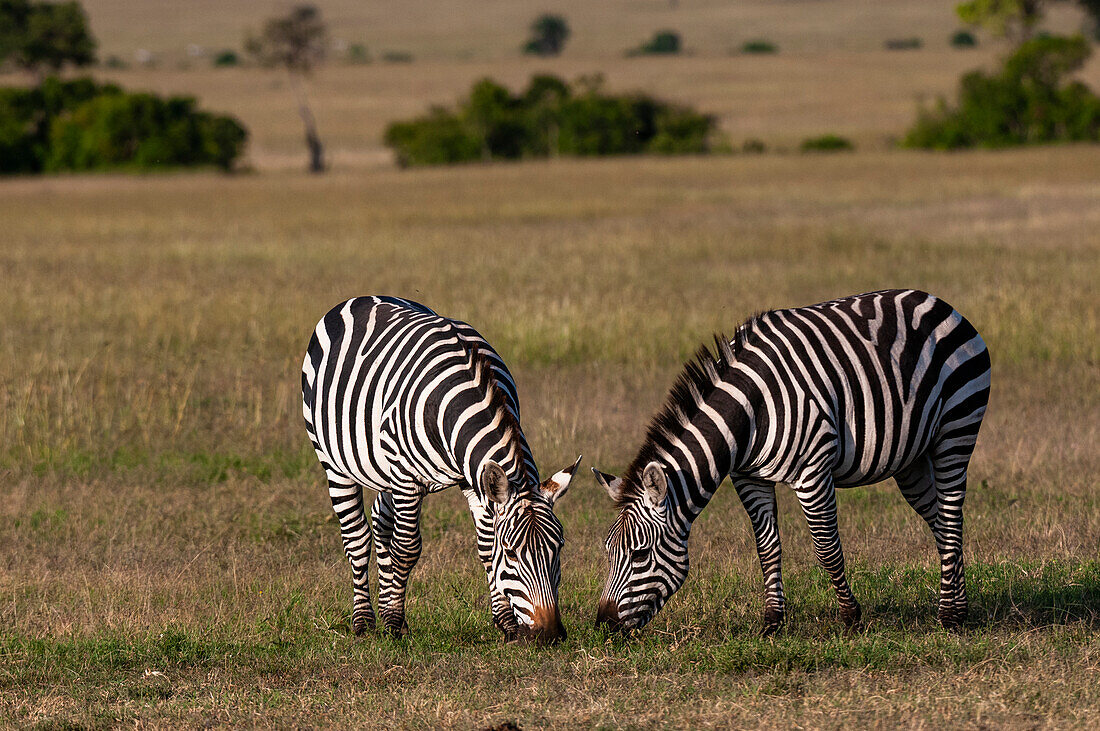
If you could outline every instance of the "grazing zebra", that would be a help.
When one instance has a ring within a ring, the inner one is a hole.
[[[844,622],[851,628],[860,622],[861,610],[848,585],[836,519],[835,488],[867,485],[893,476],[908,503],[930,526],[942,562],[938,617],[945,628],[958,627],[967,614],[962,551],[962,512],[968,466],[988,400],[991,367],[985,344],[971,324],[945,302],[918,290],[889,290],[853,296],[810,306],[762,313],[740,326],[733,341],[717,337],[717,355],[704,346],[684,369],[637,456],[621,478],[593,471],[620,510],[607,538],[610,573],[599,603],[597,623],[625,631],[645,625],[683,583],[688,571],[687,541],[691,526],[728,473],[752,523],[765,585],[764,634],[770,634],[782,625],[785,608],[775,488],[777,481],[792,486],[804,511],[818,559],[832,580]]]
[[[467,499],[477,533],[478,553],[488,577],[493,622],[510,639],[521,637],[550,642],[565,637],[557,606],[563,533],[552,507],[565,493],[579,461],[540,483],[535,463],[519,423],[519,405],[514,381],[500,356],[469,324],[443,317],[416,302],[390,297],[359,297],[335,306],[318,324],[306,352],[302,374],[303,410],[307,431],[328,478],[328,488],[353,576],[352,630],[360,635],[375,623],[367,580],[372,534],[377,555],[380,615],[384,628],[398,636],[408,631],[403,611],[408,578],[421,553],[420,512],[426,494],[458,485]],[[369,522],[364,509],[363,487],[377,491]]]

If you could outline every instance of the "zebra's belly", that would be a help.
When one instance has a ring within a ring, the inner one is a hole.
[[[380,492],[416,493],[437,492],[460,483],[460,477],[435,465],[439,460],[438,455],[414,454],[403,454],[391,430],[380,424],[359,433],[353,438],[340,444],[333,444],[323,438],[318,445],[318,458],[341,477],[351,480],[364,487]]]

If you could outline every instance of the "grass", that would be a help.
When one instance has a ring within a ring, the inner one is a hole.
[[[339,170],[330,175],[75,177],[3,181],[0,199],[0,318],[0,557],[0,724],[27,727],[348,725],[420,727],[551,726],[1091,726],[1100,722],[1100,515],[1095,478],[1100,465],[1100,306],[1097,302],[1100,149],[1068,147],[944,156],[913,153],[580,161],[416,171]],[[523,401],[525,429],[543,469],[585,454],[585,464],[613,472],[627,463],[683,359],[714,330],[730,330],[752,311],[888,286],[923,286],[960,308],[985,336],[994,359],[993,397],[972,470],[965,543],[974,619],[961,635],[942,632],[933,618],[937,580],[931,537],[892,485],[841,492],[839,514],[852,583],[868,623],[861,633],[845,636],[793,496],[779,495],[791,621],[780,638],[759,639],[760,580],[747,519],[733,495],[722,491],[695,526],[689,582],[636,642],[607,639],[591,626],[604,565],[601,542],[613,511],[594,481],[582,476],[559,508],[569,542],[561,596],[569,640],[552,650],[503,646],[489,625],[484,581],[461,495],[433,496],[424,514],[425,551],[410,592],[408,641],[349,637],[350,579],[322,482],[299,419],[298,368],[310,328],[330,305],[355,293],[398,293],[475,323],[512,365]]]
[[[559,0],[551,6],[532,0],[408,0],[398,8],[371,7],[352,0],[326,0],[318,4],[331,26],[331,36],[348,44],[363,43],[376,58],[387,51],[410,51],[416,59],[493,59],[518,56],[532,20],[549,9],[566,17],[573,32],[564,50],[567,56],[616,56],[660,28],[673,28],[681,33],[688,47],[700,53],[723,54],[747,40],[763,36],[773,40],[785,51],[812,52],[835,49],[864,50],[881,48],[884,39],[916,34],[925,35],[929,47],[947,50],[951,34],[959,28],[952,0],[916,3],[899,0],[881,0],[875,3],[841,0],[824,5],[812,2],[776,3],[771,0],[749,0],[735,4],[712,0],[684,2],[620,0],[592,3],[581,0]],[[139,7],[123,0],[84,0],[104,57],[115,53],[129,63],[138,49],[152,51],[162,64],[189,63],[209,65],[211,59],[189,60],[184,49],[194,43],[212,53],[225,48],[241,48],[246,29],[256,30],[265,18],[287,9],[277,2],[193,0],[185,12],[169,0],[144,0]],[[1048,27],[1059,32],[1078,30],[1081,16],[1074,8],[1055,5],[1048,10]]]

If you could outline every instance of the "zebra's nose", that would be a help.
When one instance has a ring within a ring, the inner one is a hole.
[[[598,605],[596,624],[597,629],[603,626],[610,631],[618,631],[622,629],[617,603],[608,598],[603,598]]]
[[[567,638],[567,632],[561,622],[557,607],[549,608],[540,607],[536,609],[532,616],[533,624],[529,626],[521,626],[518,634],[521,638],[533,641],[540,645],[546,645],[555,644]]]

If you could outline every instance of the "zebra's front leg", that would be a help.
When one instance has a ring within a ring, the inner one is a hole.
[[[753,529],[764,582],[764,613],[762,635],[767,636],[779,631],[784,621],[785,613],[785,598],[781,570],[781,543],[777,519],[775,483],[770,481],[738,480],[734,484],[738,495],[749,516]]]
[[[394,636],[400,637],[407,633],[408,627],[405,617],[405,598],[409,577],[421,554],[420,512],[423,499],[422,494],[408,495],[395,495],[391,493],[380,493],[374,504],[373,517],[379,579],[379,613],[384,628]]]
[[[375,618],[370,596],[368,571],[371,551],[371,527],[366,517],[361,486],[334,474],[329,474],[329,494],[332,505],[339,522],[344,551],[351,565],[353,580],[353,602],[351,624],[354,635],[361,635],[375,626]]]
[[[806,518],[818,560],[829,576],[838,600],[841,618],[848,629],[855,629],[861,622],[861,609],[851,590],[846,577],[844,558],[837,525],[836,500],[836,489],[831,475],[824,474],[796,485],[795,490]]]
[[[496,588],[492,573],[492,546],[494,534],[494,518],[491,510],[484,505],[474,490],[462,490],[468,502],[476,531],[478,555],[486,572],[489,589],[489,603],[494,626],[503,633],[506,642],[515,640],[519,627],[508,600]]]

